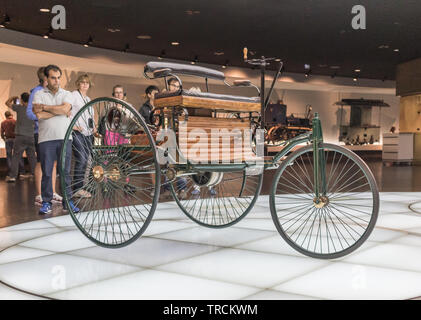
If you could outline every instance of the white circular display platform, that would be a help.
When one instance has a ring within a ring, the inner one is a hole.
[[[353,253],[343,258],[329,261],[313,259],[302,255],[288,246],[277,232],[270,215],[268,196],[260,196],[251,213],[236,225],[223,229],[210,229],[199,226],[184,216],[175,203],[160,203],[151,223],[143,236],[129,246],[118,249],[108,249],[99,247],[87,239],[75,226],[69,215],[40,220],[0,229],[0,299],[190,299],[410,299],[421,296],[421,217],[410,210],[407,205],[421,200],[421,193],[381,193],[380,213],[376,228],[366,242]]]

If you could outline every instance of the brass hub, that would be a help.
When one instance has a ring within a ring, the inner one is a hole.
[[[102,167],[100,166],[96,166],[92,168],[93,178],[99,182],[103,180],[104,175],[104,171]]]
[[[97,182],[101,182],[105,179],[103,178],[108,178],[114,181],[116,181],[120,179],[121,175],[119,169],[116,167],[115,167],[109,171],[104,171],[103,167],[101,166],[96,166],[92,168],[92,173],[94,178]]]
[[[329,203],[329,199],[325,196],[321,196],[321,197],[313,199],[314,206],[317,208],[322,208],[328,205]]]

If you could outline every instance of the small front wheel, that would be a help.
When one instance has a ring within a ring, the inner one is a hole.
[[[310,257],[324,259],[333,259],[347,255],[361,246],[373,230],[377,219],[379,207],[379,194],[375,180],[370,170],[361,158],[346,148],[331,144],[322,143],[320,148],[324,154],[324,164],[325,180],[325,187],[319,185],[319,190],[326,190],[317,196],[315,192],[315,181],[324,179],[315,179],[315,172],[324,170],[314,170],[313,155],[313,145],[305,146],[291,153],[279,167],[273,180],[270,198],[270,206],[272,218],[279,233],[294,249]]]

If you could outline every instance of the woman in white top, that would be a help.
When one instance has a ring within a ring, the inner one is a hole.
[[[93,139],[93,111],[88,109],[81,116],[75,124],[73,128],[73,150],[75,162],[73,180],[73,196],[87,198],[91,197],[91,195],[88,191],[83,189],[85,173],[90,154],[92,149]],[[72,92],[74,102],[72,106],[72,119],[91,99],[86,95],[92,84],[88,75],[83,73],[76,81],[77,90]]]

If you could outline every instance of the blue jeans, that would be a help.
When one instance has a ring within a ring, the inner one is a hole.
[[[71,184],[71,178],[70,174],[71,168],[72,142],[68,140],[66,148],[65,169],[62,173],[60,162],[60,156],[63,146],[64,140],[54,140],[52,141],[41,142],[39,145],[41,165],[42,172],[41,189],[42,200],[45,202],[51,202],[53,197],[52,180],[52,173],[55,161],[57,161],[57,167],[59,170],[60,178],[64,177],[66,184],[66,190],[61,192],[66,192],[67,197],[70,199],[72,195]]]
[[[84,184],[84,178],[88,160],[91,153],[93,141],[93,136],[86,136],[81,133],[77,131],[73,131],[73,151],[75,163],[74,166],[73,182],[74,186],[73,187],[73,191],[76,192],[82,188]]]
[[[8,175],[10,176],[12,172],[12,166],[13,152],[14,148],[15,138],[7,138],[5,142],[6,152],[7,161],[8,171]],[[22,173],[24,172],[24,164],[23,159],[24,158],[20,157],[19,164],[19,172]]]

